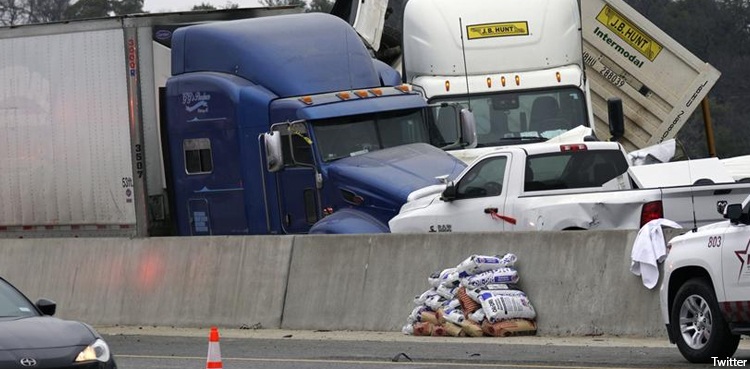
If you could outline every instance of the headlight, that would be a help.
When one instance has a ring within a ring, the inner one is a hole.
[[[110,359],[110,350],[106,342],[101,339],[97,339],[96,341],[87,347],[81,352],[78,355],[75,360],[75,362],[79,362],[92,361],[97,360],[101,362],[108,362]]]

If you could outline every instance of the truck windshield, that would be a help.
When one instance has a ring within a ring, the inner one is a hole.
[[[421,108],[386,112],[312,121],[313,132],[322,158],[326,162],[346,157],[360,155],[368,152],[406,144],[422,142],[429,143],[429,132],[424,119],[424,112]]]
[[[477,147],[486,147],[538,141],[542,141],[556,136],[580,125],[588,126],[584,97],[580,90],[570,87],[551,90],[518,91],[479,95],[471,97],[470,106],[475,116],[477,135]],[[432,103],[451,102],[460,104],[464,107],[469,107],[469,102],[466,96],[437,97]],[[446,128],[438,125],[442,131]]]

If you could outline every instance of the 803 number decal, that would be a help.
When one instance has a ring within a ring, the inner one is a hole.
[[[710,238],[709,236],[707,247],[710,248],[721,247],[722,241],[722,237],[720,236],[711,236]]]

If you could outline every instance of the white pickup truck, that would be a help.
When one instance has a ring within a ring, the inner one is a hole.
[[[750,183],[730,183],[637,189],[629,174],[630,164],[621,145],[615,142],[592,142],[578,143],[540,143],[496,148],[473,161],[454,181],[444,185],[431,186],[411,193],[399,214],[388,223],[392,233],[511,231],[547,230],[637,229],[652,219],[665,218],[672,220],[687,228],[693,228],[721,220],[723,205],[740,201],[750,194]]]
[[[661,313],[666,325],[670,342],[676,343],[683,356],[691,362],[711,363],[715,366],[745,366],[747,360],[730,359],[737,349],[741,334],[750,335],[750,196],[741,203],[727,205],[726,213],[727,220],[699,228],[696,232],[689,232],[673,238],[667,245],[668,254],[664,262],[664,273],[660,290]]]

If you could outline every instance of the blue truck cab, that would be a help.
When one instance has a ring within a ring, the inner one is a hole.
[[[177,29],[172,40],[172,76],[167,80],[165,97],[167,150],[171,167],[171,197],[178,235],[282,234],[287,233],[361,233],[388,232],[387,221],[395,216],[411,191],[439,182],[441,176],[454,177],[465,167],[463,163],[431,144],[439,133],[431,121],[425,100],[401,83],[398,73],[385,64],[373,59],[351,26],[337,17],[322,13],[306,13],[195,25]]]

